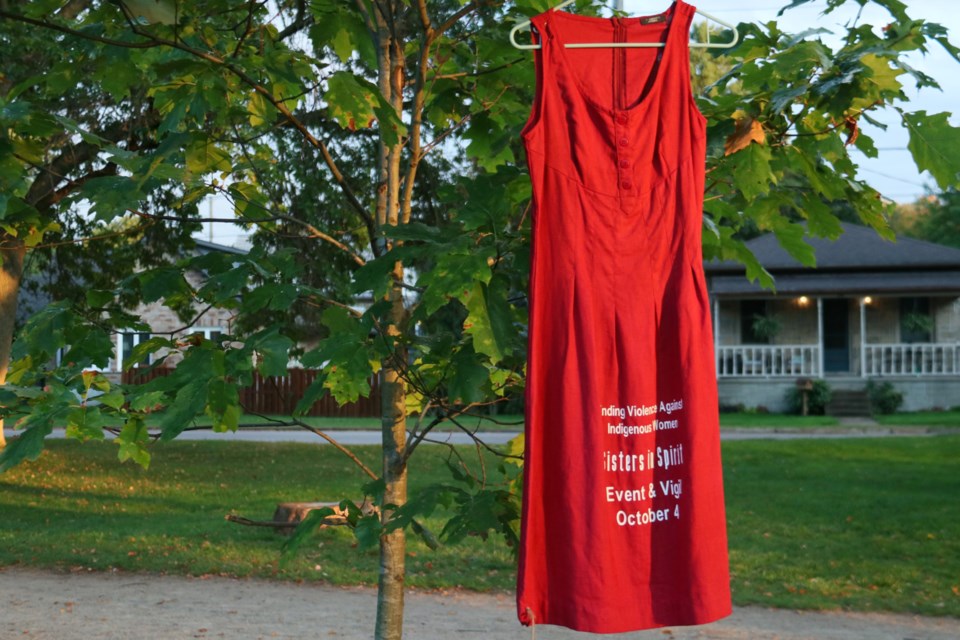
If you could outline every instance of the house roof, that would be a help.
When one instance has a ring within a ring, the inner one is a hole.
[[[248,250],[232,246],[225,245],[203,240],[194,237],[193,241],[197,249],[205,253],[215,252],[230,253],[240,255],[246,255],[250,252]]]
[[[773,233],[762,236],[745,243],[760,262],[775,277],[777,294],[902,293],[960,293],[960,249],[899,236],[894,243],[883,239],[871,228],[843,222],[843,234],[835,240],[812,237],[805,238],[813,248],[817,259],[816,268],[804,266],[781,247]],[[723,296],[770,294],[744,277],[745,267],[733,261],[716,261],[704,264],[711,294]]]

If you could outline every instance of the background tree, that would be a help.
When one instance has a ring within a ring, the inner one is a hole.
[[[960,248],[960,194],[955,187],[936,195],[932,194],[911,204],[898,206],[896,213],[897,231],[912,237]]]
[[[30,303],[64,299],[83,305],[87,289],[105,286],[135,269],[168,262],[199,226],[195,223],[171,225],[156,219],[130,216],[125,204],[134,193],[130,189],[114,191],[110,187],[126,187],[124,160],[155,146],[155,131],[159,122],[148,95],[152,78],[121,66],[116,51],[78,41],[69,57],[63,57],[62,42],[42,30],[24,30],[14,22],[0,20],[0,47],[9,52],[0,71],[0,217],[3,221],[0,239],[3,268],[0,272],[0,386],[5,380],[16,320],[36,311],[34,304],[22,309],[20,289],[26,287]],[[195,213],[194,206],[182,202],[182,190],[168,182],[148,179],[140,182],[141,210],[147,212],[179,206],[184,217]],[[72,20],[90,8],[90,1],[76,0],[45,7],[61,20]],[[43,11],[42,3],[33,3],[24,12]],[[101,82],[83,82],[86,76],[103,78]],[[5,444],[0,428],[0,449]]]
[[[121,147],[46,108],[38,112],[63,135],[98,141],[98,158],[121,168],[110,182],[89,181],[83,197],[138,211],[145,220],[190,221],[190,205],[213,194],[230,199],[237,220],[270,235],[245,258],[209,255],[130,275],[111,290],[90,293],[85,310],[57,304],[33,316],[17,341],[14,366],[0,402],[24,431],[0,456],[0,470],[41,453],[44,437],[59,423],[79,438],[101,437],[108,416],[118,428],[119,457],[149,464],[148,409],[162,439],[175,438],[200,412],[211,416],[216,430],[236,428],[240,411],[237,389],[250,381],[254,368],[267,375],[285,373],[291,352],[320,373],[297,409],[302,412],[325,392],[344,402],[368,392],[371,374],[381,376],[383,469],[361,468],[372,480],[365,490],[381,504],[380,518],[367,516],[345,501],[357,538],[379,542],[381,561],[376,637],[401,636],[405,529],[430,537],[417,518],[441,507],[453,509],[440,537],[450,541],[473,531],[515,537],[519,506],[508,488],[486,482],[448,483],[409,498],[406,493],[407,462],[439,422],[459,420],[519,392],[523,379],[530,185],[519,161],[518,136],[530,108],[534,81],[530,58],[507,45],[510,20],[548,8],[541,0],[508,3],[376,0],[259,3],[222,0],[165,4],[160,21],[123,2],[93,4],[73,16],[61,15],[61,2],[45,0],[19,10],[0,8],[3,23],[57,39],[66,61],[88,50],[119,57],[132,72],[115,77],[106,66],[84,76],[85,84],[131,86],[147,79],[149,103],[158,120],[149,148]],[[705,255],[743,259],[752,278],[771,281],[743,244],[739,232],[748,227],[774,232],[788,250],[808,265],[814,260],[804,232],[834,237],[842,231],[830,202],[849,201],[861,220],[888,235],[878,194],[857,177],[847,146],[877,153],[857,123],[884,106],[898,108],[916,161],[945,187],[956,186],[958,133],[941,114],[909,113],[898,76],[911,73],[922,87],[935,82],[904,64],[902,54],[938,43],[957,55],[941,26],[909,18],[899,1],[879,0],[892,14],[883,29],[853,23],[836,51],[815,37],[788,35],[776,25],[740,25],[742,44],[724,53],[729,69],[698,102],[709,124]],[[128,365],[167,349],[183,357],[172,375],[135,387],[113,385],[89,368],[107,359],[109,327],[129,298],[174,302],[188,300],[233,307],[242,320],[235,335],[183,344],[158,336],[138,346]],[[154,183],[177,191],[184,206],[151,213],[140,209]],[[33,108],[19,93],[3,97],[5,118]],[[186,268],[206,271],[209,280],[195,289],[181,275]],[[67,351],[55,370],[43,366],[60,347]],[[85,402],[92,387],[103,392],[96,407]],[[353,305],[358,295],[373,302],[361,312]],[[316,344],[296,346],[294,338],[320,338]],[[43,376],[44,392],[31,386]]]

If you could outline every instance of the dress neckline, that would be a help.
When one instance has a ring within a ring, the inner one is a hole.
[[[567,58],[566,43],[559,29],[550,30],[549,44],[557,49],[556,55],[576,86],[583,99],[596,108],[608,113],[619,113],[635,111],[645,106],[659,90],[667,57],[675,46],[674,42],[677,37],[674,32],[682,29],[675,28],[677,23],[684,23],[682,10],[690,6],[681,0],[676,0],[663,12],[646,16],[627,18],[588,16],[583,16],[553,9],[548,10],[548,15],[575,22],[587,22],[595,24],[607,24],[613,27],[618,22],[627,28],[638,28],[645,29],[655,26],[651,24],[643,24],[644,20],[662,16],[667,20],[666,35],[660,57],[653,69],[654,76],[648,87],[641,96],[625,108],[619,108],[613,104],[605,105],[598,103],[582,82],[580,76]]]

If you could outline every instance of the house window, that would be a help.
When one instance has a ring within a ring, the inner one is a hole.
[[[767,317],[767,302],[764,300],[740,300],[740,336],[742,344],[769,344],[769,334],[760,330],[760,326]]]
[[[151,334],[143,332],[124,332],[117,335],[117,362],[116,371],[123,371],[125,363],[131,358],[133,350],[136,346],[150,339]],[[138,363],[136,366],[145,366],[151,364],[152,358],[149,354],[146,359]]]
[[[204,339],[216,342],[220,339],[223,334],[223,327],[200,327],[198,328],[194,328],[188,331],[187,336],[198,336]]]
[[[933,328],[933,319],[930,313],[930,299],[923,297],[906,297],[900,299],[900,325],[901,343],[923,343],[932,342]]]

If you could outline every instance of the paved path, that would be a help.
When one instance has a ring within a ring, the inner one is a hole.
[[[216,578],[205,579],[131,574],[80,573],[62,574],[15,568],[0,571],[0,638],[34,640],[177,640],[185,638],[227,638],[234,640],[317,638],[339,640],[371,639],[376,595],[373,589]],[[960,619],[926,618],[905,615],[801,612],[750,607],[736,609],[732,617],[701,627],[680,627],[608,636],[576,633],[559,627],[537,626],[537,640],[578,640],[586,638],[616,638],[644,640],[953,640],[960,638]],[[407,597],[405,637],[414,640],[526,640],[532,634],[515,620],[513,596],[452,592],[412,592]]]
[[[818,438],[827,439],[926,436],[936,435],[943,432],[960,434],[958,429],[943,431],[935,429],[913,428],[895,428],[867,425],[842,426],[812,429],[725,428],[721,430],[721,440],[775,439],[782,440]],[[206,429],[186,431],[178,436],[177,440],[213,440],[267,442],[290,442],[326,444],[325,440],[310,432],[298,429],[267,429],[243,428],[236,432],[216,433]],[[326,433],[344,445],[378,445],[381,441],[380,432],[375,430],[331,430]],[[435,432],[429,437],[434,441],[460,445],[474,442],[470,436],[462,432]],[[519,434],[516,432],[485,432],[475,434],[487,444],[496,445],[504,444]],[[50,438],[65,438],[64,429],[54,429]],[[20,433],[6,428],[5,433],[9,441]]]

